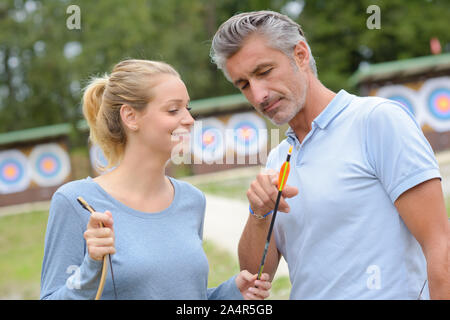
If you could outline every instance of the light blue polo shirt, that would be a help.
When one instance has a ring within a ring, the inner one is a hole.
[[[273,230],[278,249],[287,261],[292,285],[291,299],[417,299],[427,277],[425,259],[419,244],[407,228],[394,205],[394,201],[405,191],[424,181],[441,176],[433,151],[413,117],[403,106],[396,102],[376,97],[358,97],[341,90],[312,123],[312,128],[301,144],[291,128],[286,132],[287,138],[269,154],[267,167],[279,170],[286,157],[290,143],[294,146],[291,162],[291,171],[286,184],[299,188],[299,195],[287,200],[291,210],[289,214],[279,213]],[[426,285],[421,296],[429,299],[428,289]]]

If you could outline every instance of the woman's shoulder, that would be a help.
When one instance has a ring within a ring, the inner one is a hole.
[[[93,182],[92,178],[88,177],[87,178],[76,180],[71,181],[66,183],[62,185],[56,190],[55,194],[62,195],[66,197],[67,198],[71,198],[74,196],[82,194],[91,193],[95,191],[95,185]]]
[[[190,183],[186,181],[178,179],[171,177],[169,177],[172,182],[173,183],[177,184],[182,194],[183,193],[189,193],[191,196],[200,198],[204,199],[205,197],[203,192],[199,189]]]

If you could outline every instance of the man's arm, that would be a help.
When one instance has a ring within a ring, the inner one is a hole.
[[[257,273],[262,257],[269,227],[273,215],[270,215],[263,219],[258,219],[250,214],[239,243],[238,250],[239,261],[241,270],[248,270],[253,273]],[[274,209],[275,204],[278,192],[277,187],[278,175],[275,171],[271,170],[264,173],[260,173],[251,184],[247,194],[251,208],[256,215],[264,215],[268,212]],[[263,272],[270,274],[270,281],[272,281],[278,266],[281,256],[276,246],[273,234],[272,233]],[[294,196],[298,193],[298,189],[294,187],[286,185],[283,190],[279,205],[279,211],[284,212],[289,212],[289,206],[284,198],[289,198]]]
[[[250,215],[240,239],[238,247],[238,254],[241,270],[248,270],[252,273],[258,273],[266,241],[271,217],[269,217],[260,220]],[[273,234],[272,235],[267,253],[263,271],[264,273],[268,273],[270,277],[270,281],[272,281],[278,266],[281,256],[276,247]]]
[[[442,192],[441,184],[439,179],[431,179],[420,184],[406,191],[394,202],[401,217],[410,231],[420,244],[424,253],[427,263],[427,267],[430,295],[430,299],[450,299],[449,249],[448,247],[449,231],[449,224]]]

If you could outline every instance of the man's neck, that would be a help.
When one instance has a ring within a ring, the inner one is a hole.
[[[313,121],[327,106],[336,95],[336,93],[330,90],[323,85],[317,78],[313,77],[309,84],[306,98],[305,105],[289,123],[289,125],[295,133],[300,143],[301,143],[305,137],[311,130]]]

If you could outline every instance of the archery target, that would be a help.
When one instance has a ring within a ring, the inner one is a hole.
[[[7,151],[0,152],[0,193],[5,194],[19,192],[23,191],[27,189],[30,183],[31,178],[30,173],[27,157],[23,153],[18,150],[9,150]]]
[[[92,145],[90,148],[90,159],[91,165],[98,174],[103,174],[108,172],[114,169],[115,167],[110,168],[106,170],[107,169],[103,169],[108,165],[108,162],[101,148],[97,145]]]
[[[420,91],[422,102],[426,111],[427,121],[431,127],[432,127],[437,131],[441,132],[450,130],[450,77],[439,78],[431,79],[425,82]]]
[[[420,99],[420,98],[417,92],[407,87],[400,85],[394,85],[390,86],[387,86],[380,89],[378,91],[376,94],[377,96],[396,101],[400,103],[404,106],[414,115],[416,119],[420,124],[422,120],[422,115],[420,105],[417,105],[417,103]]]
[[[227,131],[232,132],[232,139],[230,142],[227,135],[227,144],[231,145],[238,155],[246,155],[257,154],[267,143],[267,128],[265,122],[260,117],[253,113],[240,113],[232,116],[229,120],[227,126]]]
[[[191,135],[193,136],[192,149],[194,156],[204,161],[209,162],[224,158],[225,150],[224,134],[225,128],[221,121],[214,118],[207,118],[205,119],[196,121],[193,127],[193,131]]]
[[[65,150],[57,144],[53,143],[48,144],[44,144],[34,147],[29,157],[32,179],[40,186],[45,187],[57,185],[63,183],[69,174],[71,169],[70,164],[70,158]]]

